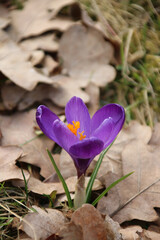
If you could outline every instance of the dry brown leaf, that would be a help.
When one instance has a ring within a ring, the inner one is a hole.
[[[9,15],[9,11],[1,4],[0,5],[0,29],[3,29],[7,27],[10,23]]]
[[[31,51],[39,49],[49,52],[57,52],[58,50],[58,46],[59,46],[58,42],[57,42],[53,39],[55,38],[53,34],[52,32],[52,34],[48,34],[41,36],[36,37],[29,39],[24,40],[21,42],[19,44],[22,49],[29,51]]]
[[[40,240],[44,240],[52,234],[58,232],[61,226],[63,226],[66,221],[67,221],[64,216],[60,211],[53,209],[47,209],[43,210],[40,208],[36,206],[33,206],[33,207],[37,212],[27,214],[24,218],[24,220],[22,224],[23,231],[30,237],[33,239]]]
[[[88,108],[89,110],[90,116],[93,116],[96,111],[98,110],[99,106],[100,88],[99,90],[98,85],[97,87],[94,83],[90,82],[86,88],[85,91],[89,96],[90,98],[90,100],[88,104]]]
[[[36,178],[30,177],[29,181],[28,182],[28,189],[33,192],[39,194],[45,194],[49,195],[50,194],[54,191],[57,191],[57,194],[61,194],[65,193],[63,186],[61,183],[62,182],[57,182],[53,183],[49,182],[48,183],[42,182]],[[66,179],[66,183],[70,192],[74,192],[75,190],[75,186],[77,181],[77,177],[75,176]],[[93,186],[93,190],[98,190],[103,188],[103,187],[100,181],[96,179]],[[89,177],[86,177],[85,180],[85,185],[86,187],[89,180]]]
[[[106,155],[108,156],[108,158],[119,161],[120,159],[121,161],[121,154],[125,146],[131,141],[135,139],[139,140],[138,139],[147,144],[151,138],[152,132],[151,128],[148,126],[141,125],[139,122],[135,121],[131,121],[129,124],[129,126],[123,128],[122,130],[119,134],[115,142],[109,150]]]
[[[4,146],[6,147],[1,146],[0,149],[0,182],[1,182],[13,179],[17,179],[24,180],[21,169],[16,166],[16,160],[20,158],[23,154],[23,152],[22,148],[15,146]],[[29,178],[29,174],[28,172],[24,170],[24,173],[27,180]]]
[[[113,226],[111,222],[107,221],[105,222],[101,215],[92,205],[88,204],[84,204],[83,206],[74,212],[71,218],[71,222],[64,225],[60,231],[59,235],[65,240],[103,240],[107,239],[110,240],[122,240],[118,232],[114,233]]]
[[[151,137],[152,131],[151,133],[151,128],[148,126],[144,126],[142,125],[136,121],[131,121],[129,125],[129,126],[123,128],[112,146],[106,154],[103,159],[103,161],[100,167],[97,176],[98,180],[99,178],[103,183],[103,178],[107,173],[111,172],[121,177],[123,173],[122,172],[122,159],[121,155],[123,150],[127,144],[131,141],[135,139],[139,139],[146,143],[148,143]],[[88,170],[88,172],[92,172],[98,160],[99,156],[98,154],[92,162]]]
[[[160,149],[158,145],[148,145],[140,140],[134,140],[128,144],[125,148],[122,153],[123,169],[123,175],[124,175],[132,171],[135,171],[132,175],[120,183],[109,192],[108,196],[100,200],[98,208],[101,212],[106,212],[112,215],[114,220],[120,223],[134,219],[138,219],[146,221],[155,221],[159,218],[154,208],[156,207],[160,207],[159,197],[160,181],[160,170],[158,166],[160,165]],[[108,180],[114,182],[113,176],[112,174]],[[110,182],[107,183],[107,178],[105,183],[109,186]]]
[[[10,110],[14,109],[17,105],[22,99],[23,97],[26,92],[24,89],[17,86],[13,84],[4,84],[1,89],[1,95],[3,102],[4,105],[6,109]]]
[[[152,136],[149,143],[155,145],[160,145],[160,123],[156,123],[154,127]]]
[[[43,51],[41,50],[36,50],[32,52],[29,58],[30,62],[31,62],[32,66],[35,66],[41,63],[44,58],[45,55]]]
[[[51,56],[47,55],[46,55],[44,59],[43,64],[44,67],[47,71],[46,75],[49,76],[53,71],[54,73],[54,69],[55,70],[59,67],[59,63],[52,58]]]
[[[59,51],[59,55],[63,62],[63,69],[72,77],[86,82],[86,86],[90,81],[94,83],[98,86],[103,87],[108,83],[114,80],[116,74],[115,70],[112,66],[108,65],[113,56],[114,51],[112,45],[108,42],[105,41],[102,34],[94,28],[90,27],[86,28],[85,26],[79,24],[75,24],[75,25],[68,29],[63,35],[60,41]]]
[[[39,84],[34,90],[30,92],[26,92],[25,94],[21,100],[18,105],[18,110],[23,110],[31,106],[36,102],[43,102],[48,99],[52,101],[55,104],[60,107],[65,107],[67,102],[74,96],[77,96],[83,99],[84,102],[88,102],[89,98],[88,94],[81,90],[75,83],[75,81],[69,78],[61,76],[61,78],[57,78],[53,80],[55,84],[51,85],[43,84]],[[7,96],[3,97],[7,100]]]
[[[122,233],[123,240],[139,240],[139,235],[136,233],[139,232],[139,233],[142,232],[143,229],[139,226],[138,225],[136,226],[130,226],[126,228],[120,230],[121,235]]]
[[[139,236],[138,240],[142,240],[140,239],[147,240],[159,240],[160,238],[160,234],[156,232],[145,230],[144,229],[142,233],[139,233]]]
[[[2,146],[11,145],[21,145],[23,149],[24,153],[24,157],[19,160],[25,162],[38,166],[41,170],[40,172],[42,176],[47,177],[51,175],[54,171],[54,169],[46,151],[46,147],[47,148],[51,150],[54,144],[54,142],[44,136],[38,137],[40,138],[36,138],[35,139],[36,135],[34,132],[34,128],[36,120],[35,119],[35,110],[31,110],[31,111],[24,113],[18,113],[14,114],[11,116],[0,116],[0,127],[2,134]],[[27,142],[28,141],[31,141],[25,144],[23,144]]]
[[[77,172],[73,161],[69,154],[63,149],[62,150],[62,151],[60,155],[59,168],[62,175],[64,179],[68,178],[72,176],[76,176]]]
[[[17,85],[25,89],[30,91],[34,89],[38,82],[44,82],[49,84],[53,83],[53,81],[47,77],[41,74],[34,68],[32,66],[31,62],[29,61],[28,60],[30,53],[24,52],[20,47],[10,40],[8,36],[2,31],[0,31],[0,37],[1,41],[0,50],[0,71],[12,81]]]
[[[41,34],[50,30],[56,30],[64,31],[73,24],[73,21],[72,21],[68,19],[59,18],[51,19],[53,17],[54,13],[60,10],[61,8],[61,4],[57,4],[57,9],[56,6],[51,6],[54,4],[52,0],[45,0],[47,1],[39,0],[30,0],[26,2],[25,1],[24,7],[21,11],[17,10],[12,11],[11,14],[13,31],[16,32],[16,33],[18,40],[32,36],[36,36]],[[66,5],[62,4],[62,7]]]

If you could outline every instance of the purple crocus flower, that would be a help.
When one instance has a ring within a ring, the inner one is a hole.
[[[58,116],[47,108],[47,107],[42,105],[38,107],[36,114],[36,119],[39,126],[45,135],[54,141],[60,146],[66,150],[72,158],[74,162],[75,166],[77,170],[78,177],[85,173],[89,165],[96,155],[97,155],[109,145],[114,140],[121,129],[124,123],[125,117],[125,112],[122,106],[115,104],[110,104],[106,105],[100,109],[95,113],[91,119],[87,108],[82,99],[76,97],[72,97],[67,104],[65,110],[66,119],[68,123],[68,125],[61,121]]]

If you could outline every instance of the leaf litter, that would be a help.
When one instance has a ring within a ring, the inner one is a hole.
[[[9,10],[1,4],[0,8],[0,68],[1,73],[0,80],[4,81],[0,86],[2,106],[2,112],[0,116],[0,130],[1,134],[0,143],[0,162],[1,182],[6,181],[18,186],[24,186],[23,177],[19,164],[23,169],[27,183],[28,190],[44,199],[44,194],[50,196],[55,190],[57,199],[62,200],[62,204],[54,202],[55,206],[62,206],[65,211],[65,202],[64,191],[46,153],[46,148],[54,152],[55,144],[43,135],[36,135],[37,126],[35,122],[35,105],[44,103],[59,115],[63,115],[65,106],[69,99],[75,95],[80,97],[88,104],[91,115],[99,108],[100,90],[116,78],[116,70],[111,64],[119,62],[118,55],[120,55],[118,44],[108,38],[105,32],[87,16],[76,1],[70,0],[57,1],[29,0],[25,2],[23,10]],[[159,239],[160,234],[156,228],[159,224],[159,216],[158,211],[160,207],[158,197],[160,188],[159,183],[159,144],[160,140],[159,123],[156,124],[154,129],[134,121],[124,128],[111,148],[107,153],[102,163],[93,189],[95,193],[129,172],[134,171],[133,175],[109,191],[108,195],[101,199],[96,209],[90,205],[85,205],[73,213],[47,208],[43,210],[37,206],[32,205],[36,212],[28,213],[24,218],[22,230],[28,235],[18,239],[45,239],[53,235],[52,239],[118,239]],[[75,167],[71,159],[63,149],[55,160],[67,182],[73,198],[76,179]],[[144,229],[143,224],[131,226],[130,222],[136,219],[150,224],[148,230]],[[81,13],[74,19],[72,13],[72,8],[76,5]],[[88,179],[96,163],[96,157],[87,171]],[[34,174],[34,167],[38,167],[38,173]],[[38,6],[38,15],[34,13]],[[124,226],[127,221],[128,225]]]

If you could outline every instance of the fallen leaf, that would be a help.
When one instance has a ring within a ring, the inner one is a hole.
[[[35,178],[31,177],[30,178],[28,181],[28,189],[33,192],[39,194],[45,194],[50,195],[53,191],[57,191],[57,194],[61,194],[65,193],[63,186],[61,182],[57,182],[53,183],[49,182],[46,183],[39,180]],[[70,192],[74,192],[75,190],[75,186],[77,181],[77,177],[75,176],[66,179],[66,183]],[[93,190],[98,190],[103,188],[103,187],[100,181],[96,179],[93,186]],[[86,177],[85,180],[85,185],[86,187],[89,180],[89,177]]]
[[[89,110],[90,116],[93,116],[96,111],[98,110],[99,106],[100,88],[99,90],[98,85],[97,87],[94,83],[90,82],[86,88],[85,91],[89,96],[90,98],[90,100],[88,104],[88,108]]]
[[[8,83],[4,84],[1,88],[1,95],[3,102],[4,105],[7,110],[11,110],[15,108],[20,101],[21,101],[23,97],[26,92],[24,89],[17,86],[11,83],[7,84]]]
[[[30,62],[31,62],[32,66],[35,66],[41,63],[44,58],[44,56],[45,56],[43,51],[41,50],[36,50],[32,52],[29,58]]]
[[[21,169],[15,165],[17,160],[23,155],[23,151],[22,148],[15,146],[4,146],[6,147],[0,146],[0,182],[1,182],[13,179],[17,179],[24,180]],[[25,169],[24,172],[26,179],[30,178],[29,177],[29,174]]]
[[[46,147],[47,148],[51,150],[54,144],[54,142],[46,137],[47,136],[36,137],[36,134],[34,133],[35,119],[35,110],[30,110],[32,111],[22,113],[18,113],[14,114],[11,116],[0,116],[0,127],[2,134],[2,141],[1,139],[2,146],[13,145],[18,145],[22,147],[24,154],[24,156],[19,160],[21,161],[29,163],[37,166],[40,167],[41,171],[40,172],[43,177],[47,177],[51,175],[54,171],[54,169],[46,151]],[[44,141],[45,139],[45,143],[44,145]]]
[[[7,27],[10,23],[9,15],[9,11],[1,4],[0,5],[0,29],[3,29]]]
[[[37,50],[39,49],[49,52],[57,52],[58,50],[59,45],[57,41],[55,41],[55,37],[54,37],[53,33],[51,34],[47,34],[40,36],[39,36],[29,39],[24,40],[19,43],[19,46],[23,49],[29,51]]]
[[[138,226],[130,226],[126,228],[122,229],[120,229],[120,233],[122,234],[123,240],[139,240],[139,235],[136,233],[139,232],[139,233],[143,231],[143,230],[140,226],[136,225]]]
[[[47,209],[43,210],[40,208],[36,206],[33,206],[33,208],[38,212],[31,213],[26,214],[22,223],[22,228],[25,233],[30,237],[33,239],[42,240],[44,240],[52,234],[55,233],[57,233],[62,225],[67,221],[63,214],[59,211],[54,209]]]
[[[156,232],[150,231],[144,229],[142,233],[139,233],[139,237],[141,237],[138,239],[149,240],[156,240],[160,239],[160,234]]]
[[[113,219],[121,223],[125,221],[129,221],[133,219],[137,219],[150,222],[158,220],[158,215],[154,209],[156,207],[160,207],[159,198],[160,175],[160,171],[158,167],[160,163],[160,150],[159,145],[152,145],[146,144],[141,140],[133,140],[125,147],[122,153],[122,159],[123,175],[124,175],[132,171],[135,171],[132,175],[120,183],[109,192],[107,197],[100,200],[98,208],[102,213],[106,212],[113,216]],[[114,182],[113,175],[110,176],[110,181]],[[106,179],[107,186],[109,183]]]
[[[53,83],[53,81],[47,77],[39,73],[36,69],[32,67],[32,65],[30,61],[28,61],[29,56],[29,52],[25,52],[12,41],[9,38],[3,31],[0,31],[1,44],[0,49],[0,57],[1,55],[0,62],[0,71],[12,81],[17,85],[25,89],[30,91],[34,89],[38,82],[44,82],[49,84]]]
[[[74,80],[71,79],[66,77],[60,76],[56,75],[58,76],[53,80],[53,85],[41,84],[38,85],[34,90],[30,92],[26,92],[22,99],[21,100],[18,105],[18,110],[23,110],[31,106],[36,102],[44,102],[44,100],[50,100],[59,107],[64,108],[71,97],[76,96],[81,97],[85,103],[89,101],[89,97],[87,93],[86,93],[82,90],[76,85]]]
[[[51,56],[47,55],[46,55],[44,59],[43,64],[44,68],[47,70],[47,74],[45,75],[49,76],[51,73],[55,72],[53,71],[55,70],[59,67],[59,63],[52,58]]]
[[[39,35],[50,30],[55,30],[64,31],[73,24],[73,21],[72,21],[68,19],[60,18],[50,19],[55,15],[53,14],[61,9],[61,3],[57,4],[57,8],[52,9],[53,1],[51,0],[45,0],[47,1],[39,0],[30,0],[24,3],[24,7],[21,11],[17,10],[15,10],[11,12],[12,25],[12,30],[17,33],[17,40],[30,37]],[[56,6],[55,4],[54,7]],[[62,7],[64,6],[63,4]]]
[[[113,230],[113,226],[111,223],[105,222],[101,215],[92,205],[88,204],[84,204],[84,205],[73,213],[71,218],[71,222],[64,225],[65,226],[61,228],[59,235],[65,240],[93,240],[110,239],[121,240],[120,234],[116,232],[116,235]],[[112,238],[109,237],[113,236],[112,237]]]
[[[94,83],[98,86],[103,87],[108,83],[114,80],[116,73],[115,69],[112,66],[108,65],[113,56],[114,51],[112,45],[108,42],[105,41],[102,34],[94,28],[90,27],[86,27],[80,24],[75,24],[65,32],[60,40],[59,52],[59,56],[64,61],[62,66],[65,71],[73,78],[83,81],[85,81],[87,86],[90,81]]]
[[[150,127],[148,126],[142,125],[137,121],[131,121],[127,127],[123,127],[122,131],[119,134],[116,139],[116,140],[112,146],[107,153],[108,158],[115,160],[121,160],[121,154],[125,146],[131,141],[135,139],[139,140],[138,139],[147,144],[151,138],[152,134],[152,131]]]

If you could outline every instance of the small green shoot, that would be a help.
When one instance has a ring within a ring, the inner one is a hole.
[[[120,182],[125,179],[129,176],[135,172],[130,172],[130,173],[122,177],[116,181],[114,182],[100,194],[92,203],[93,206],[95,206],[101,198],[107,194],[110,189],[111,189],[115,186]]]
[[[90,201],[92,189],[93,185],[99,169],[103,159],[105,155],[112,145],[113,144],[115,140],[100,154],[100,156],[94,169],[91,176],[86,189],[86,203],[89,203]]]
[[[26,204],[28,201],[28,192],[29,194],[28,188],[27,181],[24,174],[22,167],[21,170],[24,180],[25,186],[26,200]]]
[[[47,149],[47,152],[52,163],[58,176],[60,181],[61,181],[62,184],[68,200],[68,204],[70,208],[73,208],[73,203],[71,198],[70,193],[69,191],[66,183],[57,166],[50,151]]]

